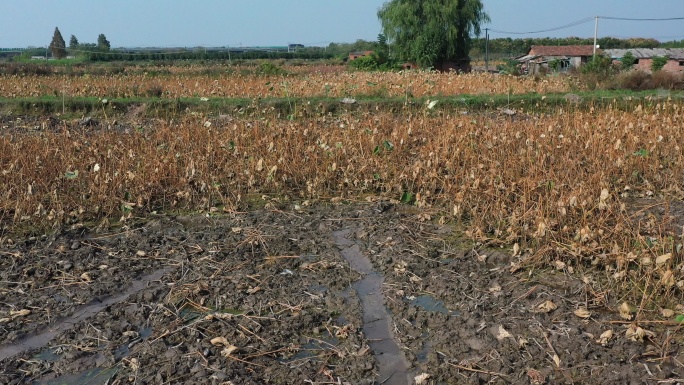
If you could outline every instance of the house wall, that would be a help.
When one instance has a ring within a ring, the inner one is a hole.
[[[684,59],[682,60],[669,60],[667,64],[665,65],[664,70],[675,73],[684,73]]]
[[[638,59],[638,61],[634,66],[635,69],[644,71],[650,73],[652,64],[652,59],[645,59],[641,58],[643,59]]]
[[[663,70],[674,73],[684,73],[684,64],[684,60],[670,59],[663,68]],[[638,63],[634,65],[634,68],[645,72],[650,73],[653,60],[650,58],[646,59],[638,59]],[[683,63],[681,66],[680,63]]]
[[[366,51],[362,52],[353,52],[349,54],[349,58],[348,60],[350,61],[373,54],[374,51]]]
[[[584,62],[582,58],[583,57],[571,57],[570,59],[570,63],[571,67],[575,68],[579,68],[583,63]]]
[[[528,74],[535,75],[540,73],[544,70],[545,71],[549,70],[548,62],[558,59],[566,59],[566,57],[547,56],[543,58],[545,62],[541,62],[529,61],[523,64],[525,69],[526,69]],[[559,68],[559,72],[566,72],[573,68],[578,68],[587,62],[587,57],[571,57],[567,59],[570,65],[570,68]]]
[[[467,73],[471,71],[470,61],[466,60],[462,60],[457,62],[439,62],[434,65],[434,69],[441,72],[447,72],[452,71],[459,72],[463,72]]]

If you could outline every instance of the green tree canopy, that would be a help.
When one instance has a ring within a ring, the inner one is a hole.
[[[70,38],[69,47],[70,49],[74,49],[78,48],[79,42],[76,36],[72,34]]]
[[[100,34],[98,37],[97,41],[97,45],[100,50],[105,51],[109,51],[111,46],[109,42],[104,34]]]
[[[375,53],[382,63],[388,62],[389,58],[389,48],[385,34],[379,34],[377,38],[377,48]]]
[[[623,70],[630,70],[637,61],[636,57],[635,57],[631,51],[627,51],[620,60],[621,62],[621,66]]]
[[[59,59],[63,58],[67,56],[66,49],[66,44],[58,28],[56,26],[53,36],[52,40],[50,44],[50,50],[53,57]]]
[[[668,61],[667,57],[660,56],[656,56],[652,58],[651,68],[652,72],[656,72],[662,70],[665,65],[666,65]]]
[[[392,53],[400,60],[415,62],[422,66],[434,66],[439,62],[462,61],[467,61],[472,42],[472,35],[479,35],[481,31],[480,24],[490,20],[480,0],[392,0],[385,3],[378,12],[384,34],[392,45]]]

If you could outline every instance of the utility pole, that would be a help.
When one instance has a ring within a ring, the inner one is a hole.
[[[594,35],[593,54],[593,60],[595,60],[596,56],[597,43],[598,27],[598,22],[599,18],[597,15],[595,18],[595,30]]]
[[[489,32],[488,34],[489,28],[485,28],[485,33],[486,31],[485,38],[485,69],[486,73],[489,73],[488,67],[489,57],[488,43],[489,41]]]

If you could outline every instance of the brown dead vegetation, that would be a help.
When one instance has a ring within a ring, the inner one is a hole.
[[[343,97],[353,95],[392,97],[412,96],[419,97],[439,95],[486,94],[563,93],[580,87],[575,79],[568,77],[555,77],[541,80],[530,77],[494,76],[478,73],[463,75],[448,73],[410,71],[394,73],[348,72],[338,69],[332,72],[320,69],[310,72],[287,72],[283,75],[266,77],[253,72],[225,74],[192,74],[170,72],[158,76],[143,72],[91,75],[76,77],[60,74],[42,76],[0,75],[0,94],[11,98],[36,97],[46,95],[63,95],[70,97],[128,98],[132,97],[157,96],[168,98],[195,97],[260,98],[303,97]]]
[[[52,226],[97,220],[117,221],[156,210],[231,210],[248,205],[250,196],[266,194],[291,201],[331,198],[357,200],[373,194],[399,200],[425,208],[439,208],[441,220],[465,223],[469,237],[491,245],[514,245],[526,253],[528,261],[563,259],[573,264],[597,264],[608,266],[612,274],[625,279],[633,264],[671,252],[675,256],[654,275],[654,281],[669,291],[684,284],[680,261],[681,230],[667,226],[668,216],[637,229],[627,211],[629,198],[658,196],[682,198],[684,158],[680,143],[684,143],[682,105],[672,101],[649,107],[638,106],[632,113],[610,108],[590,111],[558,110],[556,114],[518,119],[487,115],[452,115],[426,110],[424,114],[404,116],[387,113],[346,114],[289,121],[266,116],[238,119],[187,114],[179,120],[149,121],[129,132],[87,128],[66,122],[57,131],[33,133],[7,133],[0,140],[0,214],[5,231],[16,227]]]

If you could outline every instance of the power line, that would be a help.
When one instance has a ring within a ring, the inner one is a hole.
[[[521,32],[502,31],[494,29],[488,29],[491,31],[496,33],[507,34],[518,34],[516,35],[532,34],[548,32],[564,29],[591,22],[593,18],[592,17],[589,17],[564,25],[557,27],[548,29],[535,31]]]
[[[609,20],[628,21],[669,21],[684,20],[684,17],[660,18],[627,18],[607,16],[598,16],[594,17],[589,17],[572,22],[567,24],[552,28],[543,30],[522,32],[503,31],[494,29],[488,29],[492,32],[503,34],[516,35],[521,35],[542,33],[555,31],[572,27],[587,23],[591,21],[596,18]]]
[[[657,39],[655,40],[668,39],[676,39],[674,40],[684,39],[684,35],[672,36],[662,36],[658,35],[660,36],[650,36],[647,38]],[[609,37],[621,39],[642,38],[642,37],[637,36],[633,35],[612,35]]]
[[[598,18],[603,19],[611,20],[630,21],[667,21],[684,20],[684,17],[664,18],[622,18],[618,17],[602,16],[598,16]]]

